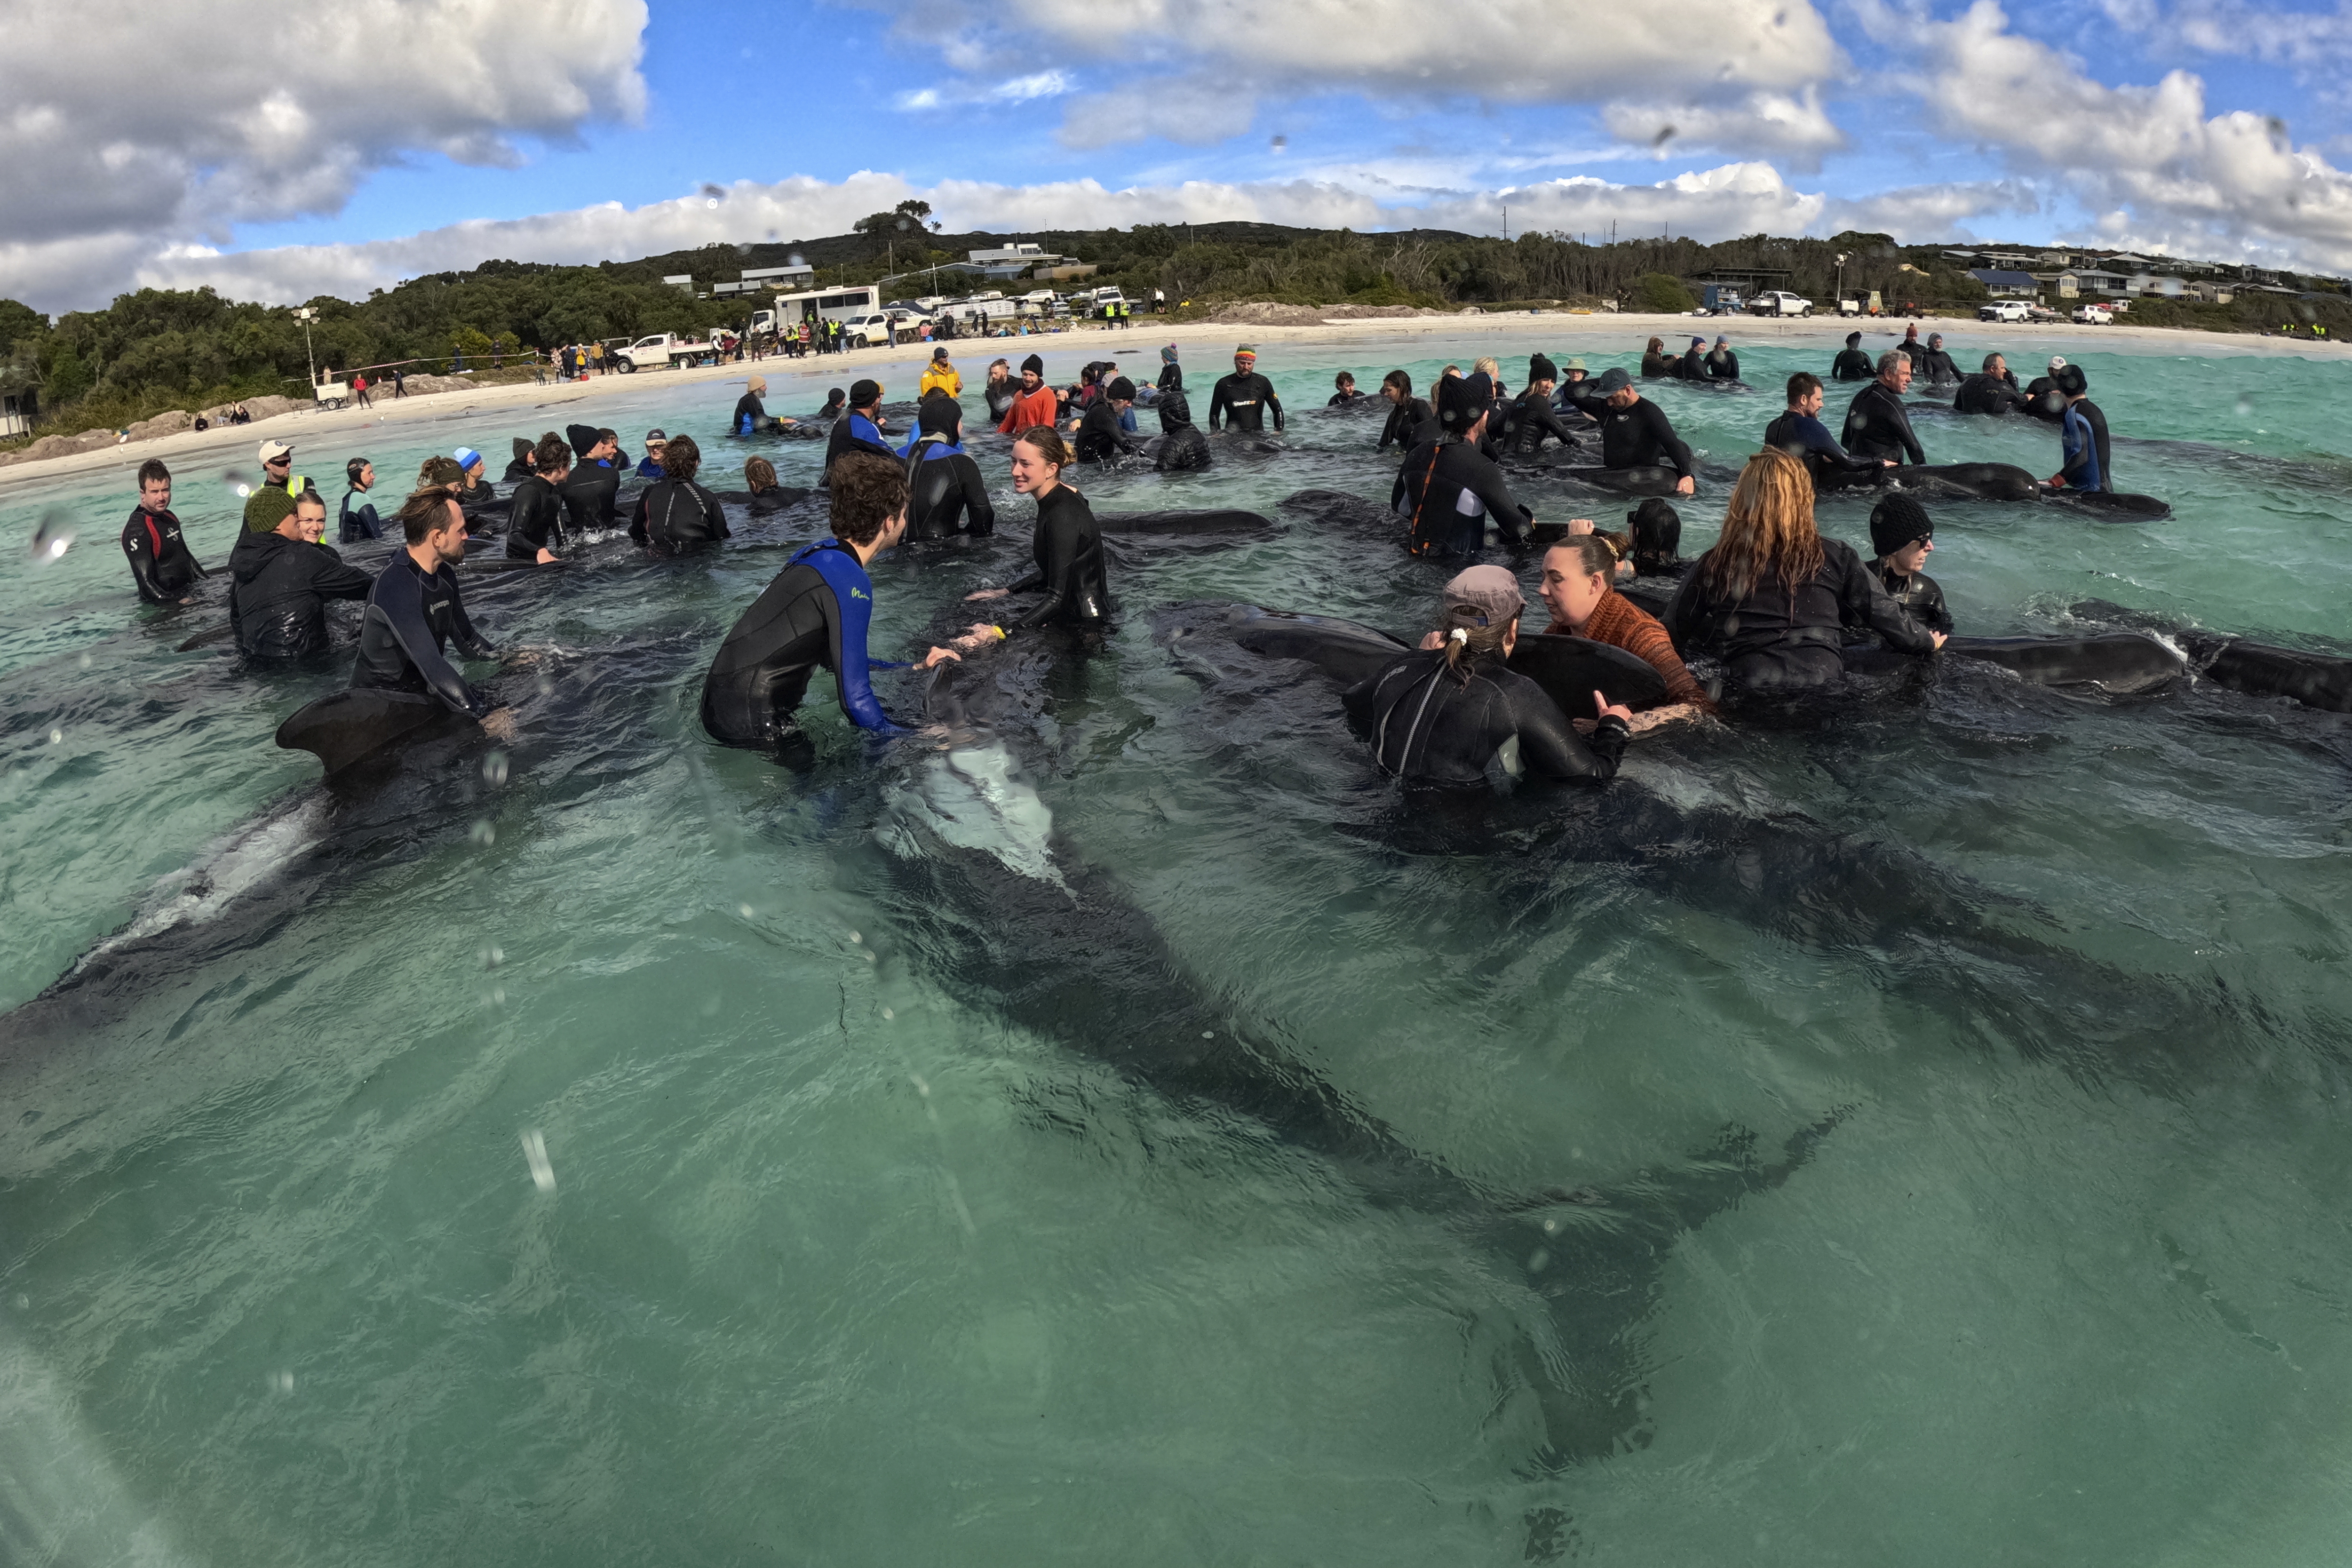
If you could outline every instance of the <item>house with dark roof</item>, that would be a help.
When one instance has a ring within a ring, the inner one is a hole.
[[[2023,271],[2001,268],[1979,268],[1969,269],[1969,276],[1984,287],[1995,298],[2015,298],[2032,299],[2038,297],[2040,286],[2034,276]]]

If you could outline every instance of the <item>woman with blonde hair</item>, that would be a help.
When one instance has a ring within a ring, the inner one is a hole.
[[[1848,630],[1875,632],[1890,647],[1917,656],[1941,647],[1944,637],[1926,629],[1891,599],[1852,546],[1820,536],[1814,520],[1812,483],[1803,463],[1777,448],[1750,457],[1734,489],[1718,541],[1691,568],[1661,620],[1683,654],[1711,653],[1724,659],[1732,683],[1758,690],[1790,690],[1824,685],[1843,675],[1842,649]]]

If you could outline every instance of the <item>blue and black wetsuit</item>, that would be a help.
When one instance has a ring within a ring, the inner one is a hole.
[[[338,534],[339,542],[345,544],[383,538],[384,530],[377,510],[373,503],[362,500],[356,506],[352,503],[365,493],[354,489],[348,489],[341,502]]]
[[[746,437],[758,433],[768,422],[762,400],[757,395],[748,391],[738,401],[730,420],[730,433],[739,437]]]
[[[871,580],[853,552],[838,540],[827,540],[799,551],[732,627],[707,674],[700,707],[702,724],[713,738],[726,744],[772,750],[796,731],[793,714],[805,694],[810,675],[820,665],[835,672],[843,710],[856,726],[886,736],[902,732],[879,705],[870,684],[870,669],[907,668],[902,662],[871,660],[866,643],[874,601]]]
[[[2077,400],[2067,406],[2062,422],[2063,478],[2068,489],[2095,492],[2105,489],[2105,452],[2097,437],[2105,432],[2095,428],[2085,410],[2093,408],[2087,400]]]
[[[866,452],[887,458],[894,458],[898,455],[887,443],[880,428],[865,413],[850,410],[835,420],[829,433],[824,472],[829,477],[835,461],[850,452]]]
[[[467,658],[488,658],[495,650],[472,626],[462,605],[456,574],[446,562],[428,574],[406,549],[396,551],[368,593],[352,687],[433,695],[452,710],[478,719],[492,710],[488,695],[467,684],[442,651],[452,641]]]

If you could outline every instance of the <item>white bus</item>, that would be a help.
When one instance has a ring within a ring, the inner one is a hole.
[[[851,321],[880,312],[879,287],[869,285],[782,295],[772,300],[769,308],[752,313],[749,330],[756,333],[774,331],[785,326],[795,328],[805,320]]]

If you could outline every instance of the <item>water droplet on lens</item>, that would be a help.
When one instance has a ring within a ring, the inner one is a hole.
[[[1214,1031],[1203,1030],[1202,1034],[1201,1037],[1204,1039],[1210,1039],[1214,1037]]]
[[[862,943],[862,933],[854,930],[848,933],[848,938],[854,943]]]
[[[2239,417],[2251,417],[2253,413],[2253,405],[2250,396],[2242,393],[2238,397],[2235,404],[2235,412]]]
[[[87,652],[79,657],[78,668],[87,670],[92,667],[92,658]]]
[[[526,1130],[520,1133],[520,1140],[531,1177],[536,1187],[542,1193],[553,1192],[556,1185],[542,1134],[538,1130]]]
[[[48,737],[49,743],[53,745],[61,744],[64,739],[62,731],[58,729],[52,729]]]
[[[509,760],[506,752],[494,750],[485,757],[482,765],[482,775],[487,783],[495,787],[501,786],[507,782],[509,772]]]
[[[734,911],[748,921],[755,912],[750,904],[737,904]]]
[[[484,967],[488,969],[496,969],[503,963],[503,951],[495,945],[485,944],[479,950],[479,955]]]
[[[886,1006],[881,1009],[881,1016],[885,1021],[890,1021],[895,1019],[895,1013],[892,1008]]]
[[[495,824],[485,819],[477,821],[472,826],[469,837],[473,843],[481,847],[489,847],[495,843],[496,834]]]

